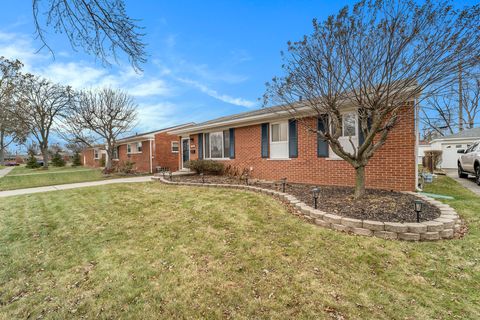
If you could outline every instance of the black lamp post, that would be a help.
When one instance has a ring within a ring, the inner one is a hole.
[[[421,222],[420,221],[420,212],[422,211],[423,203],[421,200],[415,200],[414,203],[414,209],[416,213],[417,223]]]
[[[201,173],[200,174],[203,185],[205,182],[204,173],[203,172]]]
[[[312,193],[314,200],[314,208],[317,209],[318,197],[319,197],[320,189],[317,187],[316,187],[312,189]]]
[[[163,178],[164,180],[165,178],[165,171],[162,172]]]
[[[282,181],[282,192],[285,193],[286,187],[287,178],[283,178],[281,179]]]
[[[173,176],[171,171],[170,170],[169,175],[170,181],[173,181]]]

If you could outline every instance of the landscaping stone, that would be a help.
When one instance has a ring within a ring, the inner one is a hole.
[[[350,231],[351,228],[346,226],[342,224],[332,224],[332,227],[334,230],[346,232]]]
[[[405,224],[393,222],[385,222],[385,230],[388,231],[400,233],[404,233],[408,232],[408,228]]]
[[[437,218],[438,219],[433,220],[439,222],[443,224],[443,228],[446,229],[450,229],[454,227],[455,221],[453,219]]]
[[[439,232],[441,238],[448,239],[449,239],[453,238],[454,234],[454,230],[452,229],[445,229]]]
[[[369,220],[363,220],[363,228],[368,229],[375,231],[383,231],[385,230],[385,226],[384,222]]]
[[[408,223],[404,224],[408,227],[408,232],[413,233],[423,233],[427,232],[427,226],[421,223]]]
[[[407,241],[419,241],[420,239],[420,234],[416,233],[411,233],[408,232],[404,233],[399,233],[398,236],[399,239]]]
[[[355,234],[365,236],[371,236],[373,235],[373,231],[368,229],[360,228],[352,228],[352,232]]]
[[[421,240],[436,240],[440,239],[440,236],[439,232],[426,232],[421,234]]]
[[[348,227],[355,228],[362,228],[363,224],[362,220],[350,218],[342,218],[341,220],[341,224]]]
[[[341,224],[341,217],[336,215],[331,214],[327,214],[325,215],[324,216],[324,220],[329,223],[334,224]]]
[[[444,228],[444,227],[443,223],[435,221],[426,221],[421,223],[427,226],[427,231],[430,232],[438,232],[443,230]]]
[[[317,219],[323,219],[323,218],[326,213],[322,211],[314,209],[310,213],[311,216]]]
[[[331,223],[325,221],[321,219],[315,219],[315,224],[317,224],[319,226],[326,228],[331,228]]]
[[[398,237],[397,233],[389,231],[374,231],[374,236],[380,238],[390,240],[394,240],[398,238]]]

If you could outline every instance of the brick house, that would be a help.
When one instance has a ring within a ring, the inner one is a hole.
[[[81,155],[80,160],[82,165],[87,167],[98,168],[102,166],[102,157],[105,161],[106,157],[106,153],[105,146],[103,145],[95,145],[95,146],[83,149],[81,153]]]
[[[354,186],[355,180],[354,170],[347,162],[336,155],[325,141],[318,138],[316,133],[308,130],[324,124],[315,117],[306,116],[300,120],[292,119],[291,113],[281,106],[261,109],[220,118],[184,128],[172,130],[168,133],[179,136],[180,146],[179,161],[178,165],[180,169],[184,168],[186,161],[198,159],[212,159],[233,167],[239,171],[248,170],[252,177],[268,180],[276,180],[286,177],[288,181],[322,185]],[[416,187],[417,167],[416,151],[417,139],[416,131],[417,125],[415,108],[406,106],[399,114],[400,120],[390,133],[386,142],[370,160],[366,168],[366,187],[402,191],[414,191]],[[346,108],[342,113],[343,118],[341,143],[347,148],[351,148],[349,137],[357,145],[362,138],[359,130],[357,110]]]
[[[170,130],[181,129],[192,125],[194,123],[189,123],[149,132],[129,136],[118,140],[114,151],[113,162],[113,166],[123,166],[129,161],[133,163],[133,170],[140,173],[153,173],[162,168],[174,171],[179,169],[178,164],[179,142],[177,137],[166,133]],[[106,160],[107,155],[105,145],[98,145],[83,150],[81,156],[82,165],[90,167],[100,167],[102,157]]]

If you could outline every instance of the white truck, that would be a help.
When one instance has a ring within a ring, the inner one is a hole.
[[[474,175],[475,177],[475,182],[480,186],[480,140],[475,142],[465,150],[460,148],[457,152],[461,154],[458,160],[458,176],[461,178],[467,178],[469,174]]]

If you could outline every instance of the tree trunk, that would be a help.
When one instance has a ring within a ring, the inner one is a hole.
[[[365,166],[360,166],[356,168],[355,169],[355,189],[354,198],[357,199],[362,198],[365,194]]]
[[[41,148],[41,150],[43,158],[44,166],[43,164],[43,169],[47,170],[49,167],[48,160],[49,162],[48,149],[49,148]]]
[[[5,165],[4,150],[3,146],[0,143],[0,165]]]
[[[112,167],[113,149],[113,147],[109,146],[108,145],[107,154],[107,158],[105,164],[105,170],[109,172],[110,170],[111,172]]]

